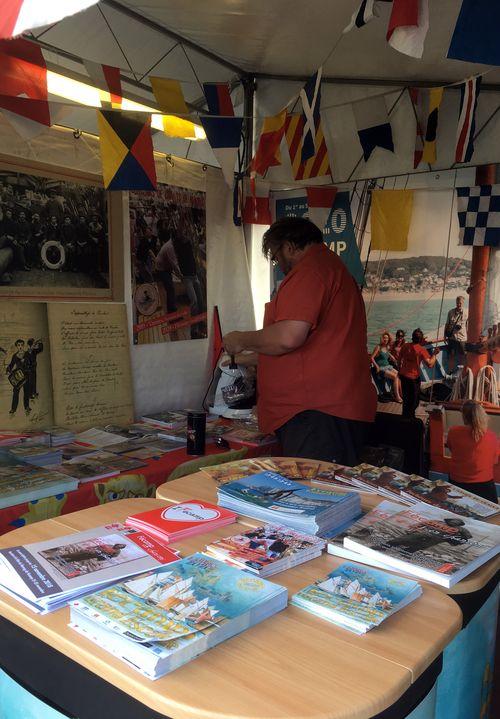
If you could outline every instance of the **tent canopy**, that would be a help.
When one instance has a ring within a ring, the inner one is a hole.
[[[333,161],[335,181],[348,179],[360,153],[350,111],[329,112],[328,108],[409,84],[449,84],[488,70],[483,82],[483,96],[478,113],[478,127],[488,118],[497,105],[500,86],[500,69],[445,59],[462,0],[442,0],[430,3],[430,26],[422,60],[412,59],[392,49],[384,40],[391,3],[379,2],[380,16],[361,29],[355,29],[342,37],[342,31],[359,5],[359,0],[271,0],[147,0],[104,0],[83,12],[33,34],[43,44],[52,68],[82,76],[86,74],[79,57],[122,68],[123,94],[152,103],[148,74],[180,79],[187,102],[202,109],[204,105],[201,83],[208,81],[233,81],[233,101],[242,113],[243,87],[240,81],[254,76],[256,80],[256,130],[262,115],[277,112],[300,88],[303,79],[311,75],[336,47],[324,66],[323,108],[327,108],[327,141]],[[367,167],[362,163],[350,179],[412,170],[411,123],[411,106],[403,99],[392,117],[397,153],[404,147],[404,162],[375,151],[374,156],[383,158]],[[207,143],[170,139],[159,133],[155,137],[155,147],[159,150],[210,164],[217,164]],[[65,124],[96,133],[95,117],[75,109],[67,118]],[[458,92],[449,92],[453,99],[444,104],[442,121],[455,117],[455,124],[445,130],[453,145],[458,107]],[[500,132],[494,120],[483,135],[485,150],[492,158],[492,135]],[[436,167],[443,168],[452,166],[451,149],[446,148]],[[273,171],[277,179],[284,181],[290,168]],[[397,96],[387,95],[386,101],[389,110]],[[343,136],[343,126],[351,126],[351,137]]]

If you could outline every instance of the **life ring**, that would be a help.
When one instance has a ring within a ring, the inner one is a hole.
[[[134,303],[139,313],[145,316],[150,316],[157,310],[160,305],[160,299],[158,289],[156,283],[148,283],[137,286],[134,295]]]
[[[54,270],[58,270],[65,264],[66,258],[65,248],[59,241],[53,240],[48,240],[42,245],[41,252],[41,259],[44,265],[49,269]]]

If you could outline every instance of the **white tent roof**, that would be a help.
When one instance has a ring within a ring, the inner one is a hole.
[[[380,2],[380,18],[340,38],[360,0],[147,0],[103,0],[84,12],[34,33],[37,40],[55,50],[44,54],[62,71],[86,75],[75,56],[122,68],[125,91],[151,104],[152,98],[147,77],[149,73],[181,80],[186,101],[202,106],[201,82],[237,80],[240,73],[255,75],[257,80],[256,111],[257,116],[276,112],[299,88],[304,78],[312,74],[339,41],[335,50],[323,68],[324,78],[330,78],[334,83],[323,85],[323,107],[337,105],[408,84],[453,83],[487,70],[478,115],[478,128],[491,115],[498,102],[498,93],[483,91],[500,89],[500,69],[445,59],[462,0],[430,0],[430,27],[422,60],[412,59],[392,49],[384,39],[391,5]],[[326,110],[329,133],[327,140],[331,154],[339,158],[334,173],[336,181],[347,179],[360,151],[350,110]],[[411,117],[403,100],[391,118],[396,145],[405,149],[404,162],[376,149],[374,156],[383,158],[367,167],[362,163],[353,177],[371,177],[412,170]],[[168,139],[160,133],[155,136],[156,149],[216,165],[208,143]],[[451,167],[459,93],[450,92],[442,110],[441,127],[452,144],[442,154],[437,167]],[[476,153],[475,162],[493,161],[500,143],[491,141],[493,134],[500,132],[497,115],[481,138],[484,152]],[[64,123],[96,133],[93,115],[74,110]],[[232,95],[237,107],[242,105],[243,93],[240,85]],[[289,167],[274,172],[275,179],[285,180]],[[385,98],[389,109],[397,95]]]

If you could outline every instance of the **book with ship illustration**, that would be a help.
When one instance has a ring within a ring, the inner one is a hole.
[[[71,627],[152,679],[172,671],[221,642],[241,632],[286,607],[288,591],[283,587],[247,573],[201,554],[195,554],[170,565],[112,586],[71,603]]]
[[[291,603],[331,622],[358,634],[363,634],[373,628],[378,626],[390,616],[418,598],[422,592],[420,585],[415,581],[362,565],[348,562],[342,564],[325,578],[301,590],[292,597]]]
[[[500,552],[500,527],[467,517],[460,517],[455,514],[424,503],[420,503],[409,508],[401,507],[399,512],[372,523],[368,515],[353,525],[344,538],[344,546],[369,559],[374,559],[392,568],[449,588]]]

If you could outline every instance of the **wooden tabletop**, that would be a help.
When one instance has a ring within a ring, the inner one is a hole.
[[[442,651],[461,628],[461,613],[455,602],[434,587],[425,586],[422,597],[364,636],[358,636],[291,606],[267,620],[207,652],[183,667],[154,682],[145,678],[68,627],[69,609],[65,608],[44,616],[37,615],[0,591],[0,614],[154,710],[174,719],[307,719],[368,719],[393,704]],[[1,547],[61,536],[110,522],[123,520],[130,514],[167,504],[159,499],[131,499],[113,502],[31,525],[11,532],[0,538]],[[272,577],[272,581],[287,587],[290,595],[338,566],[342,560],[324,553],[318,558]],[[184,556],[200,550],[211,540],[243,530],[247,525],[237,523],[174,545]],[[186,492],[181,499],[204,498],[199,494]]]
[[[201,471],[194,474],[161,485],[157,488],[156,497],[175,503],[194,498],[214,503],[217,503],[217,485],[214,480]],[[500,554],[495,557],[464,579],[448,589],[437,585],[432,585],[448,595],[457,595],[470,594],[483,588],[500,569]],[[367,493],[360,493],[362,509],[372,509],[385,499],[378,495]],[[239,519],[242,523],[252,526],[258,526],[263,521],[241,515]],[[500,524],[500,514],[486,521],[495,524]],[[322,467],[326,469],[332,466],[328,463],[320,463]],[[303,483],[309,486],[309,481]]]

